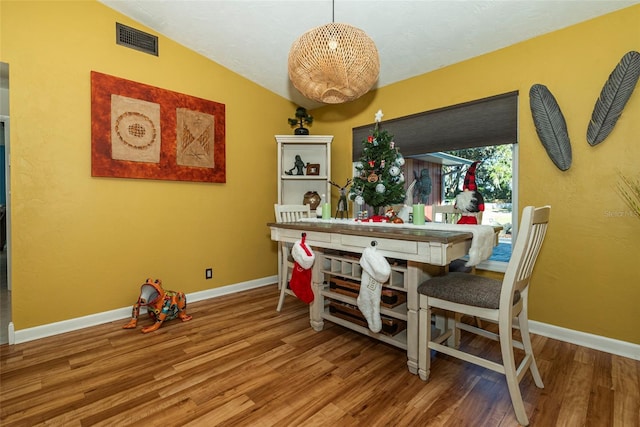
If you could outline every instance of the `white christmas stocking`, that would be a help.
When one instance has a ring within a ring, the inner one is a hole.
[[[357,299],[357,305],[367,321],[369,328],[372,332],[379,332],[382,327],[380,315],[380,304],[382,283],[386,282],[390,274],[390,266],[386,259],[376,251],[375,245],[364,250],[360,260],[360,264],[363,270],[361,278],[361,284],[358,298]]]

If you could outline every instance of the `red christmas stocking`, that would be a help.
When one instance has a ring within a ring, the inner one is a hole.
[[[305,303],[310,304],[314,299],[314,295],[311,286],[311,269],[304,269],[295,261],[291,279],[289,283],[291,289],[296,296],[298,298]]]
[[[314,300],[314,295],[311,286],[311,268],[315,260],[315,256],[311,250],[305,244],[306,235],[303,234],[302,239],[295,242],[292,248],[292,256],[295,261],[291,279],[289,285],[294,294],[302,301],[308,304]]]

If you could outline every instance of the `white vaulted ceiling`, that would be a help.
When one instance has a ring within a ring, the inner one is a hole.
[[[378,0],[278,0],[99,0],[104,4],[270,90],[307,108],[313,108],[320,105],[304,98],[289,82],[287,71],[288,53],[293,42],[307,30],[333,21],[347,23],[362,29],[374,40],[379,52],[381,67],[377,88],[483,54],[626,7],[637,4],[640,0],[469,0],[465,1],[447,0]]]

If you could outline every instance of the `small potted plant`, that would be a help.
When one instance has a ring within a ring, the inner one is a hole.
[[[298,107],[295,114],[295,118],[289,118],[288,123],[292,126],[300,126],[295,129],[294,134],[297,135],[309,135],[309,130],[303,126],[306,124],[309,125],[313,123],[313,117],[308,114],[306,109],[302,107]]]

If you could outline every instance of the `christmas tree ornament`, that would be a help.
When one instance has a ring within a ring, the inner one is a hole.
[[[380,315],[380,306],[382,283],[386,282],[390,276],[391,270],[390,266],[386,259],[376,251],[375,242],[372,242],[372,246],[364,249],[362,256],[359,262],[362,268],[361,284],[357,301],[357,305],[367,321],[369,329],[373,332],[379,332],[382,327]]]
[[[352,185],[350,192],[349,198],[355,202],[356,204],[361,205],[364,203],[364,199],[362,197],[362,188],[358,188]]]
[[[369,137],[368,135],[367,142],[369,143],[373,143],[374,139],[374,138],[371,134]]]
[[[393,167],[389,168],[389,174],[394,177],[397,177],[400,173],[401,172],[400,168],[396,166],[391,166]]]
[[[377,175],[373,172],[371,172],[367,178],[367,181],[371,183],[376,183],[378,180],[378,175]]]
[[[386,188],[384,184],[380,183],[376,185],[375,190],[377,192],[381,194],[383,194],[385,192]]]
[[[392,150],[395,146],[395,143],[396,142],[392,141],[390,143],[390,147]]]
[[[354,165],[357,170],[361,170],[363,169],[363,165],[361,161],[356,161]]]
[[[401,153],[398,153],[396,158],[395,163],[397,166],[401,167],[405,164],[405,160]]]
[[[386,164],[386,160],[384,159],[382,159],[380,163],[380,169],[384,169]]]
[[[404,173],[400,172],[397,176],[392,177],[391,180],[394,184],[400,184],[404,183]]]

